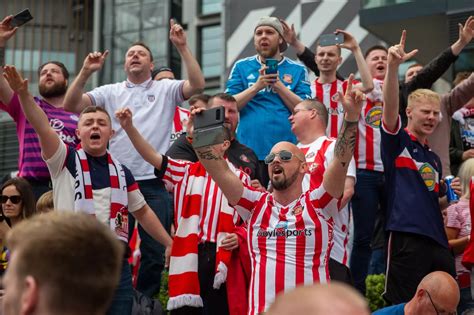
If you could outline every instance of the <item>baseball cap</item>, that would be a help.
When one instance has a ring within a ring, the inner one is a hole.
[[[283,36],[283,27],[279,19],[275,17],[263,16],[265,17],[261,17],[256,26],[254,30],[255,31],[260,26],[269,26],[274,28],[279,34],[283,40],[283,41],[279,46],[280,53],[286,50],[288,46]]]

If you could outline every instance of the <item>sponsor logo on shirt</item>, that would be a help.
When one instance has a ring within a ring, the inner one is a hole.
[[[59,119],[55,118],[50,120],[50,125],[54,131],[58,134],[59,138],[64,142],[69,144],[73,144],[77,141],[75,136],[67,135],[63,132],[64,126],[64,122]]]
[[[306,159],[309,159],[315,156],[315,152],[309,152],[306,156],[305,155]]]
[[[250,80],[254,80],[256,78],[253,74],[249,74],[251,75],[247,76],[247,79]]]
[[[257,233],[257,237],[263,237],[268,239],[282,237],[288,238],[292,237],[305,236],[312,236],[312,230],[308,229],[288,229],[288,222],[284,221],[280,221],[275,227],[275,229],[266,229],[268,230],[259,229]]]
[[[419,168],[419,172],[427,187],[429,191],[433,191],[435,189],[436,181],[436,173],[434,168],[428,163],[425,163]]]
[[[339,97],[338,93],[335,93],[335,94],[331,96],[331,100],[334,102],[338,102],[339,101]]]
[[[365,118],[366,124],[372,127],[373,128],[379,128],[381,123],[382,113],[382,107],[380,102],[377,103],[368,111]]]

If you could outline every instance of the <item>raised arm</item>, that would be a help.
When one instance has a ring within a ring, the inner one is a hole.
[[[22,77],[13,66],[5,66],[3,75],[8,83],[12,90],[18,94],[22,109],[27,119],[37,133],[41,146],[43,157],[47,159],[51,158],[58,149],[61,141],[55,131],[51,127],[48,118],[44,112],[36,103],[33,97],[28,90],[28,80],[22,78]]]
[[[155,167],[156,169],[161,170],[163,158],[161,154],[157,152],[151,145],[150,143],[146,141],[140,133],[135,127],[132,122],[132,112],[127,108],[123,108],[116,111],[115,116],[119,120],[120,124],[127,134],[138,153],[143,157],[143,159]]]
[[[339,46],[345,48],[351,51],[356,61],[357,65],[361,78],[361,83],[354,86],[355,88],[359,88],[363,93],[368,93],[373,90],[374,86],[371,74],[360,47],[356,39],[349,33],[343,30],[337,29],[335,33],[340,33],[344,34],[344,43]]]
[[[324,175],[323,182],[324,189],[332,196],[338,198],[343,195],[345,188],[345,183],[347,171],[350,162],[353,155],[357,135],[358,123],[360,114],[365,97],[365,95],[359,90],[354,90],[352,86],[353,77],[352,73],[348,79],[348,83],[345,95],[343,95],[338,91],[339,97],[344,108],[345,114],[343,124],[337,138],[334,151],[334,158],[328,167]]]
[[[390,130],[395,130],[397,126],[399,110],[399,92],[398,71],[400,64],[413,57],[419,50],[414,50],[409,53],[405,52],[406,31],[404,29],[401,36],[400,43],[389,48],[388,53],[387,69],[383,89],[384,106],[383,115],[383,124]]]
[[[0,23],[0,102],[4,104],[8,104],[13,96],[13,91],[10,87],[8,83],[3,76],[3,68],[5,65],[5,49],[7,41],[14,35],[18,28],[19,27],[14,28],[10,26],[10,22],[13,17],[11,15],[4,18]]]
[[[185,99],[189,99],[192,95],[200,93],[204,90],[205,84],[204,77],[199,64],[192,54],[187,44],[187,40],[186,35],[181,25],[177,24],[172,18],[170,24],[170,39],[178,51],[185,65],[188,76],[188,80],[185,81],[183,89],[183,95]]]
[[[470,43],[474,36],[474,16],[470,16],[463,25],[460,23],[458,24],[459,30],[459,36],[458,40],[454,43],[453,43],[451,47],[452,53],[456,56],[458,56],[465,47]]]
[[[92,102],[88,95],[83,92],[84,88],[90,76],[96,71],[102,68],[104,61],[108,54],[108,49],[104,53],[98,52],[89,53],[86,57],[84,61],[83,66],[75,79],[69,87],[66,93],[64,101],[64,108],[69,111],[79,113],[85,108],[92,105]]]

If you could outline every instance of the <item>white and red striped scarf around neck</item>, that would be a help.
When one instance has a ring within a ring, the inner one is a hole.
[[[202,192],[203,178],[209,176],[200,162],[196,162],[191,165],[188,170],[189,175],[180,218],[178,218],[178,224],[173,242],[170,262],[169,277],[169,299],[167,307],[170,310],[177,309],[185,306],[198,307],[202,307],[203,303],[200,293],[199,279],[198,274],[198,233],[200,217],[200,210],[202,203]],[[222,196],[221,208],[218,215],[217,232],[216,260],[215,265],[216,266],[213,286],[216,290],[226,281],[227,275],[227,271],[231,258],[231,251],[220,248],[219,245],[229,232],[233,232],[235,225],[233,220],[234,216],[234,208],[229,205],[225,196]]]
[[[111,189],[110,202],[109,227],[117,236],[121,241],[128,242],[128,198],[126,181],[122,165],[107,152],[107,160],[109,168],[110,186]],[[95,209],[93,197],[92,183],[89,164],[86,153],[80,145],[77,145],[75,161],[76,167],[74,212],[84,212],[95,216]]]

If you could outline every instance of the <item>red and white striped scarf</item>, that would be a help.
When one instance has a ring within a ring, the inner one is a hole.
[[[109,228],[113,231],[121,241],[128,242],[128,201],[126,181],[123,168],[121,164],[111,156],[107,150],[107,159],[109,168],[110,184],[111,191],[110,200]],[[79,144],[77,147],[75,161],[76,166],[75,189],[75,193],[74,212],[84,212],[95,216],[95,209],[93,197],[92,183],[91,178],[89,164],[85,152]]]
[[[207,176],[206,171],[199,161],[189,167],[189,177],[180,218],[177,218],[178,225],[173,242],[170,262],[169,277],[169,299],[167,307],[169,311],[186,306],[197,307],[203,307],[203,302],[200,296],[200,292],[198,272],[198,233],[200,217],[200,210],[202,203],[202,188],[200,178]],[[219,245],[228,233],[232,232],[235,226],[233,219],[234,215],[234,208],[229,205],[227,199],[223,195],[220,210],[218,215],[216,257],[216,272],[213,285],[215,289],[219,288],[221,284],[225,282],[227,277],[227,266],[229,265],[231,257],[231,251],[225,250],[219,247]]]

